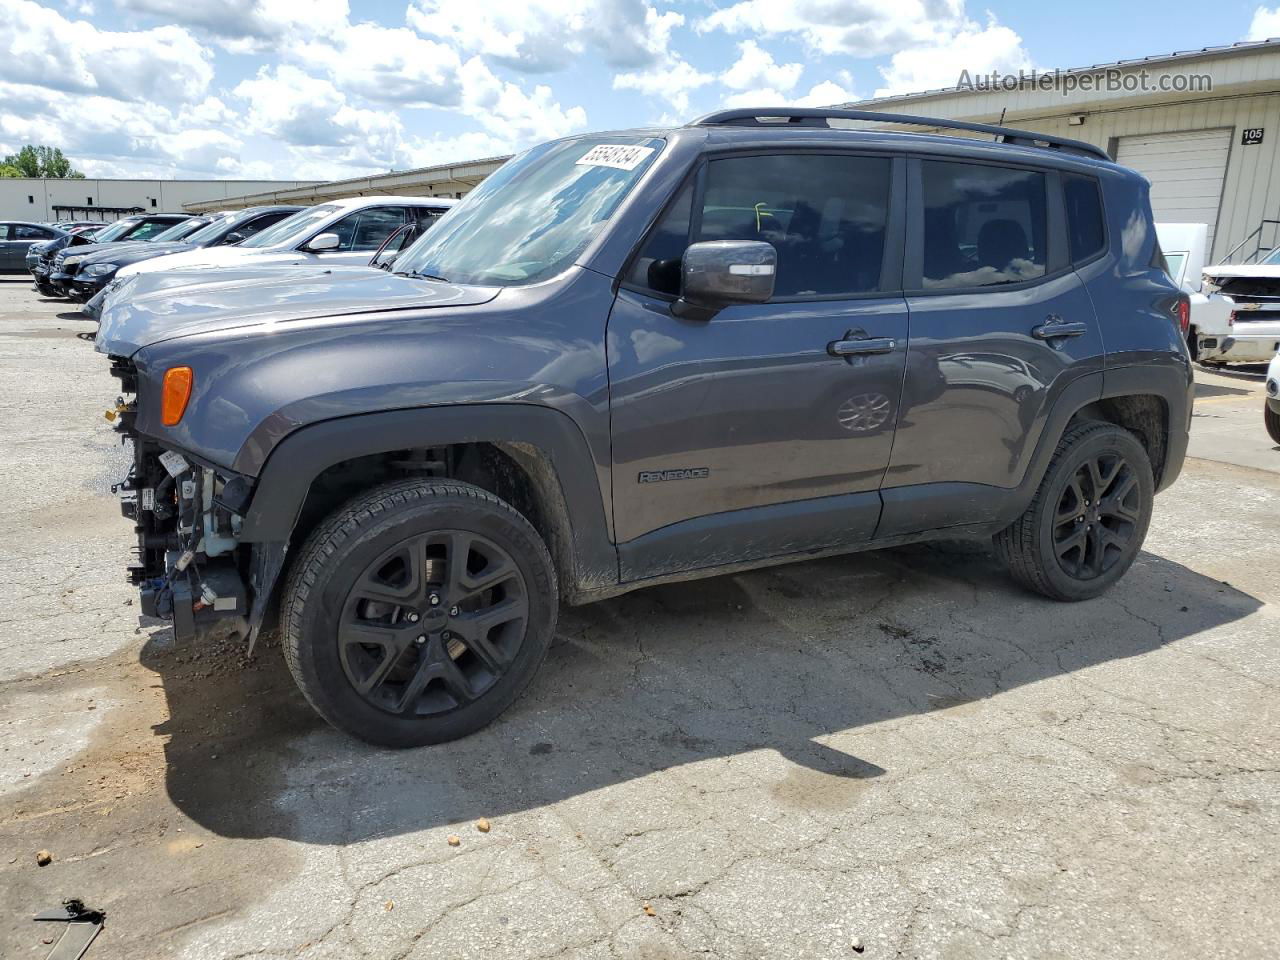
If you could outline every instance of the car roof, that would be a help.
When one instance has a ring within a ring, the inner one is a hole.
[[[373,195],[322,201],[314,205],[336,206],[345,209],[354,209],[370,205],[396,204],[407,206],[413,206],[446,207],[454,205],[459,201],[452,198],[439,198],[398,195]]]
[[[598,139],[611,137],[654,138],[695,143],[706,149],[762,149],[775,150],[781,146],[809,149],[837,146],[844,148],[922,154],[1084,169],[1094,173],[1104,170],[1140,176],[1108,159],[1085,153],[976,138],[969,135],[927,133],[878,128],[827,127],[778,123],[766,123],[749,125],[692,123],[683,126],[660,128],[650,127],[577,134],[562,139]],[[760,116],[770,116],[774,111],[761,109]],[[940,126],[952,122],[939,119]],[[892,117],[886,117],[883,122],[892,123]]]

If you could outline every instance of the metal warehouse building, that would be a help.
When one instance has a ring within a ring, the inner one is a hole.
[[[219,209],[240,208],[262,204],[291,203],[307,205],[354,196],[393,195],[460,198],[510,158],[502,156],[342,180],[282,188],[244,195],[227,200],[216,200],[188,203],[184,208],[190,212],[206,212]]]
[[[181,212],[185,205],[204,201],[211,209],[222,209],[227,198],[254,192],[308,186],[314,181],[225,180],[82,179],[0,178],[0,219],[44,222],[65,219],[110,221],[132,213],[151,212]]]
[[[1260,247],[1266,250],[1280,242],[1280,165],[1276,162],[1280,136],[1280,40],[1268,40],[1146,58],[1066,71],[1057,76],[1058,89],[1041,89],[1029,82],[992,84],[990,77],[968,77],[964,86],[843,105],[848,108],[1009,125],[1084,140],[1105,148],[1114,159],[1143,173],[1152,183],[1152,203],[1157,221],[1208,223],[1216,260],[1244,261]]]

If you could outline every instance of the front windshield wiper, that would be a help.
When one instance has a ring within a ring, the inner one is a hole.
[[[416,271],[392,271],[397,275],[431,281],[446,283],[450,282],[447,278],[423,273]]]

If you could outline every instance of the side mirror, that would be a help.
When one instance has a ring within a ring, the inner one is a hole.
[[[233,231],[225,236],[222,241],[223,244],[228,245],[233,245],[241,242],[246,239],[246,235],[237,231]]]
[[[681,296],[671,309],[678,316],[694,319],[708,319],[721,308],[734,304],[764,303],[772,298],[775,285],[777,254],[772,244],[761,241],[734,241],[701,242],[690,245],[683,254]]]
[[[338,249],[341,243],[340,237],[335,233],[321,233],[312,239],[307,245],[305,249],[310,252],[324,252]]]

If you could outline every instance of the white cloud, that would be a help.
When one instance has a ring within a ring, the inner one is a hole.
[[[584,54],[600,57],[607,66],[624,69],[642,69],[665,58],[672,30],[684,23],[683,15],[670,11],[662,12],[644,0],[528,0],[522,3],[476,3],[472,0],[411,0],[406,16],[408,24],[425,35],[441,39],[464,54],[478,54],[495,63],[525,72],[548,72],[564,68]]]
[[[992,16],[985,27],[970,22],[957,32],[936,43],[920,45],[894,54],[888,66],[880,69],[884,83],[874,96],[887,96],[955,86],[963,70],[975,75],[996,71],[1002,74],[1015,74],[1032,68],[1033,64],[1018,34],[1009,28],[1001,25]]]
[[[124,100],[176,103],[202,100],[213,79],[212,54],[184,29],[170,25],[136,32],[105,32],[84,20],[69,20],[56,11],[27,0],[5,0],[0,5],[0,81],[36,85],[58,91],[97,94]]]
[[[581,106],[563,108],[548,85],[537,85],[530,94],[517,84],[501,80],[477,56],[463,64],[460,74],[463,94],[462,111],[477,121],[492,134],[503,137],[506,143],[518,145],[563,136],[587,126],[587,116]]]
[[[1273,9],[1259,6],[1254,13],[1246,40],[1262,40],[1280,37],[1280,7]]]
[[[404,107],[428,105],[457,106],[462,98],[461,59],[456,51],[444,44],[422,38],[407,28],[388,28],[369,23],[349,25],[333,37],[310,42],[283,53],[310,67],[323,67],[339,88],[370,100]]]
[[[663,99],[679,114],[686,114],[689,110],[689,96],[692,91],[710,83],[715,79],[714,75],[697,70],[677,55],[673,55],[670,59],[644,71],[616,74],[613,79],[613,88],[634,90],[655,99]]]
[[[805,107],[827,107],[846,103],[858,98],[852,90],[832,81],[824,81],[813,86],[808,93],[798,97],[770,88],[760,88],[728,95],[722,102],[721,106],[725,108],[748,107],[777,107],[782,106]]]
[[[92,176],[210,176],[238,162],[241,140],[216,122],[217,109],[209,99],[192,109],[178,107],[171,109],[155,104],[140,105],[106,97],[51,91],[45,88],[0,83],[0,149],[7,153],[24,143],[58,144],[80,170]]]
[[[395,165],[398,146],[403,136],[402,123],[394,113],[352,107],[344,95],[330,80],[311,76],[293,65],[283,65],[273,69],[263,67],[255,77],[238,84],[233,93],[248,105],[247,124],[250,132],[282,139],[291,146],[334,148],[330,151],[334,161],[348,167],[385,170]]]
[[[734,90],[749,90],[753,88],[765,88],[784,91],[790,91],[799,80],[804,68],[803,64],[798,63],[778,64],[770,53],[751,39],[739,44],[739,59],[718,77],[721,83]]]
[[[347,25],[349,10],[347,0],[193,0],[116,0],[117,6],[185,26],[214,38],[224,47],[238,53],[260,52],[274,48],[281,40],[293,43],[317,36],[333,35]]]
[[[712,12],[694,26],[700,31],[721,30],[734,34],[746,33],[754,37],[789,35],[798,37],[811,49],[822,54],[842,54],[863,57],[880,56],[922,42],[927,42],[958,29],[964,20],[964,0],[897,0],[893,5],[843,0],[742,0]]]

